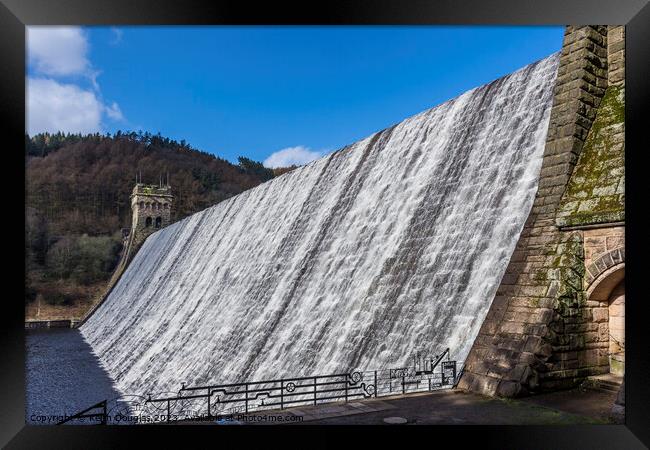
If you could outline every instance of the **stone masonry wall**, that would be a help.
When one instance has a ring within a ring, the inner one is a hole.
[[[625,215],[625,167],[624,163],[625,145],[625,112],[624,103],[625,97],[624,62],[624,26],[609,26],[607,35],[608,85],[568,185],[556,214],[556,225],[565,228],[582,228],[587,226],[602,224],[623,223]]]
[[[571,387],[580,382],[587,376],[610,372],[611,366],[611,325],[617,321],[610,316],[609,293],[624,277],[623,267],[625,259],[624,236],[625,199],[624,184],[624,96],[625,92],[624,73],[624,26],[609,26],[607,34],[608,85],[587,138],[556,215],[556,224],[565,234],[573,233],[578,235],[582,242],[584,259],[580,269],[583,273],[581,289],[574,288],[578,301],[563,310],[561,301],[556,307],[551,327],[554,332],[551,340],[552,354],[546,363],[546,370],[540,373],[541,389],[554,389]],[[566,216],[567,204],[578,199],[579,207]],[[601,280],[607,274],[607,281]]]
[[[607,38],[608,44],[608,84],[611,86],[619,86],[624,85],[625,79],[625,26],[609,26]]]
[[[608,78],[621,77],[620,67],[613,73],[608,73],[608,34],[615,36],[617,32],[605,26],[568,26],[565,33],[538,190],[533,206],[487,316],[465,364],[459,387],[489,395],[516,396],[547,387],[552,388],[592,373],[591,367],[600,365],[600,354],[585,347],[584,334],[593,324],[584,307],[583,277],[585,272],[582,231],[562,231],[556,226],[555,215],[596,115],[598,107],[608,85]],[[611,52],[611,60],[616,61],[616,52]]]

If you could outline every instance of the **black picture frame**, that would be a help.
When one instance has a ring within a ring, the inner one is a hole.
[[[328,2],[292,4],[279,2],[135,0],[0,0],[0,56],[0,117],[6,128],[4,154],[12,163],[4,165],[5,198],[14,202],[12,214],[6,208],[5,221],[13,226],[4,235],[5,243],[16,243],[16,255],[6,254],[7,270],[16,271],[5,278],[6,286],[19,286],[24,278],[24,267],[16,262],[25,254],[19,236],[23,236],[24,198],[15,186],[24,186],[24,155],[17,150],[24,144],[25,114],[25,25],[225,24],[412,25],[492,24],[505,25],[626,24],[626,256],[629,261],[626,268],[626,353],[626,425],[537,426],[335,427],[220,427],[192,426],[90,427],[25,426],[24,333],[24,311],[22,302],[16,299],[24,288],[5,292],[5,311],[1,337],[2,359],[0,413],[0,444],[9,448],[132,448],[142,438],[164,443],[164,447],[203,447],[197,439],[222,447],[246,445],[253,434],[264,441],[264,446],[291,442],[309,448],[348,442],[350,438],[379,441],[384,444],[441,446],[444,439],[451,439],[451,446],[462,448],[471,440],[482,448],[572,448],[646,448],[650,443],[650,402],[646,380],[649,373],[645,304],[643,296],[643,227],[644,173],[644,153],[648,152],[647,135],[650,94],[647,71],[650,66],[650,6],[647,0],[549,0],[536,2],[517,0],[435,0]],[[409,444],[404,440],[408,437],[418,441]]]

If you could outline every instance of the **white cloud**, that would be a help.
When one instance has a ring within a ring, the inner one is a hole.
[[[27,81],[27,131],[31,135],[41,132],[49,132],[92,133],[102,131],[101,120],[103,111],[107,109],[92,90],[84,90],[73,84],[63,84],[51,79],[30,77]]]
[[[125,117],[116,101],[106,105],[102,98],[97,78],[102,72],[94,68],[88,58],[88,36],[81,27],[52,27],[34,26],[27,29],[27,44],[28,58],[32,71],[27,79],[26,93],[27,105],[27,132],[31,135],[41,132],[54,132],[87,133],[102,132],[103,119],[114,121],[122,121]],[[61,80],[62,77],[82,77],[73,78],[74,82]],[[79,83],[89,86],[84,89]]]
[[[105,106],[104,109],[108,117],[113,120],[118,121],[124,120],[124,119],[123,115],[119,106],[116,102],[114,102],[109,106]]]
[[[320,151],[315,151],[303,146],[297,146],[293,147],[289,147],[272,153],[262,164],[266,167],[272,168],[281,167],[287,167],[293,165],[303,165],[308,163],[323,156],[324,152]]]
[[[27,47],[28,59],[37,73],[52,76],[87,75],[90,69],[90,63],[87,57],[88,47],[88,40],[83,30],[79,27],[29,26],[27,30]]]

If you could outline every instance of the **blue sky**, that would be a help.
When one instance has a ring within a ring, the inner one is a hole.
[[[272,165],[304,162],[357,140],[544,57],[562,48],[563,27],[462,27],[458,26],[402,27],[137,27],[29,27],[27,35],[27,128],[31,135],[38,131],[111,132],[118,130],[143,130],[173,138],[232,161],[241,155]]]

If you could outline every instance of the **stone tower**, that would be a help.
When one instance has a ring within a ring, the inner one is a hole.
[[[141,245],[150,234],[170,224],[171,220],[171,210],[173,198],[170,185],[148,185],[141,183],[136,183],[131,195],[132,219],[132,225],[128,233],[123,234],[124,242],[124,249],[120,259],[106,288],[101,294],[99,298],[76,326],[81,326],[97,309],[107,298],[117,283]]]
[[[173,198],[170,186],[147,185],[142,183],[137,183],[135,186],[131,195],[132,219],[132,225],[130,233],[132,246],[138,246],[145,240],[147,236],[171,223],[171,210]]]

